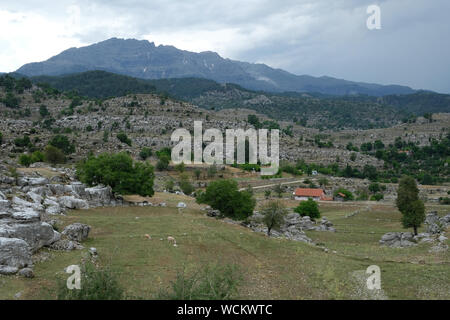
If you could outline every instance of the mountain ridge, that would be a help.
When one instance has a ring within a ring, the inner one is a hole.
[[[338,79],[327,76],[317,77],[306,75],[296,75],[281,69],[275,69],[266,65],[239,61],[223,58],[218,53],[211,51],[205,51],[198,53],[178,49],[169,45],[161,45],[157,46],[152,42],[145,40],[111,38],[88,46],[67,49],[45,61],[25,64],[15,72],[29,76],[35,76],[46,75],[53,76],[99,70],[145,79],[185,78],[189,77],[210,79],[220,83],[235,83],[247,89],[271,92],[315,92],[336,95],[352,95],[365,94],[375,96],[381,96],[391,94],[410,94],[417,91],[406,86],[394,85],[383,85]]]

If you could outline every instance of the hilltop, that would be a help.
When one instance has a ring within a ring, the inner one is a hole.
[[[81,73],[58,76],[39,76],[30,78],[36,83],[47,83],[53,87],[63,91],[76,91],[78,94],[92,98],[105,98],[122,96],[127,94],[150,93],[164,95],[195,104],[202,108],[218,110],[230,108],[243,108],[250,109],[278,120],[293,121],[308,127],[335,129],[362,129],[388,127],[427,113],[450,112],[450,96],[428,92],[419,92],[409,95],[392,95],[381,97],[360,96],[356,97],[347,97],[333,96],[314,93],[272,93],[248,90],[236,84],[222,84],[211,80],[199,78],[187,78],[146,80],[100,71],[90,71]]]
[[[274,92],[294,91],[299,92],[317,92],[326,94],[343,95],[365,94],[376,96],[381,96],[389,94],[409,94],[414,92],[412,88],[396,85],[382,85],[350,81],[328,77],[314,77],[307,75],[295,75],[280,69],[275,69],[263,64],[257,64],[232,60],[223,58],[216,53],[211,51],[196,53],[178,49],[172,46],[157,46],[152,42],[145,40],[111,38],[104,41],[80,48],[70,48],[45,61],[26,64],[18,69],[18,73],[28,76],[49,75],[61,75],[96,70],[101,70],[146,79],[160,79],[193,77],[209,79],[222,83],[235,83],[247,89]]]

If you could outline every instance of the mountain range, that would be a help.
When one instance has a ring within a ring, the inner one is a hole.
[[[68,49],[45,61],[26,64],[19,68],[16,72],[29,77],[46,75],[53,76],[99,70],[145,79],[192,78],[201,78],[213,80],[219,83],[232,83],[237,84],[247,89],[271,92],[312,92],[330,95],[360,95],[381,96],[395,94],[411,94],[417,91],[405,86],[395,85],[383,85],[343,80],[325,76],[321,77],[315,77],[307,75],[296,75],[280,69],[275,69],[263,64],[257,64],[226,59],[211,51],[196,53],[178,49],[172,46],[156,45],[146,40],[112,38],[89,46]]]

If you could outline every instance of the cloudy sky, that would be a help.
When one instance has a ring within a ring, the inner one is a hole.
[[[401,84],[450,94],[450,1],[444,0],[253,0],[242,1],[190,0],[55,0],[51,1],[31,0],[10,1],[0,0],[0,71],[7,72],[14,71],[25,63],[45,60],[67,48],[87,45],[113,37],[143,39],[192,51],[217,51],[222,57],[251,62],[261,62],[296,74],[325,75],[349,80],[388,84]],[[368,5],[377,4],[381,9],[381,30],[368,30],[366,25]]]

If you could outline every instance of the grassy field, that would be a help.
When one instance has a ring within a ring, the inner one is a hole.
[[[355,285],[353,274],[374,264],[381,268],[382,276],[381,282],[384,293],[389,299],[450,299],[450,253],[428,253],[430,245],[424,244],[408,249],[393,249],[379,246],[378,241],[382,234],[391,231],[401,231],[400,215],[391,205],[373,204],[347,204],[337,203],[321,204],[321,212],[336,225],[337,233],[309,231],[308,237],[330,249],[328,254],[318,247],[299,242],[270,238],[240,226],[204,216],[204,212],[187,197],[171,195],[171,200],[164,194],[156,194],[157,200],[167,202],[168,207],[127,207],[103,208],[70,212],[61,219],[60,229],[73,222],[87,223],[92,226],[89,239],[83,243],[85,249],[80,251],[62,252],[43,249],[36,255],[43,261],[35,263],[35,279],[0,276],[0,299],[12,299],[20,291],[20,299],[55,299],[57,283],[68,277],[63,268],[73,264],[79,264],[89,247],[96,247],[99,253],[100,264],[111,267],[131,298],[154,299],[161,288],[166,288],[180,270],[185,269],[187,273],[197,270],[204,264],[238,264],[243,272],[243,281],[239,291],[239,299],[357,299],[364,298]],[[178,201],[185,201],[189,207],[181,212],[175,207]],[[170,246],[167,241],[167,235],[177,238],[178,247]],[[345,217],[359,208],[367,208],[354,216]],[[435,206],[441,213],[448,212],[449,207]],[[144,238],[145,233],[151,235],[151,240]]]

